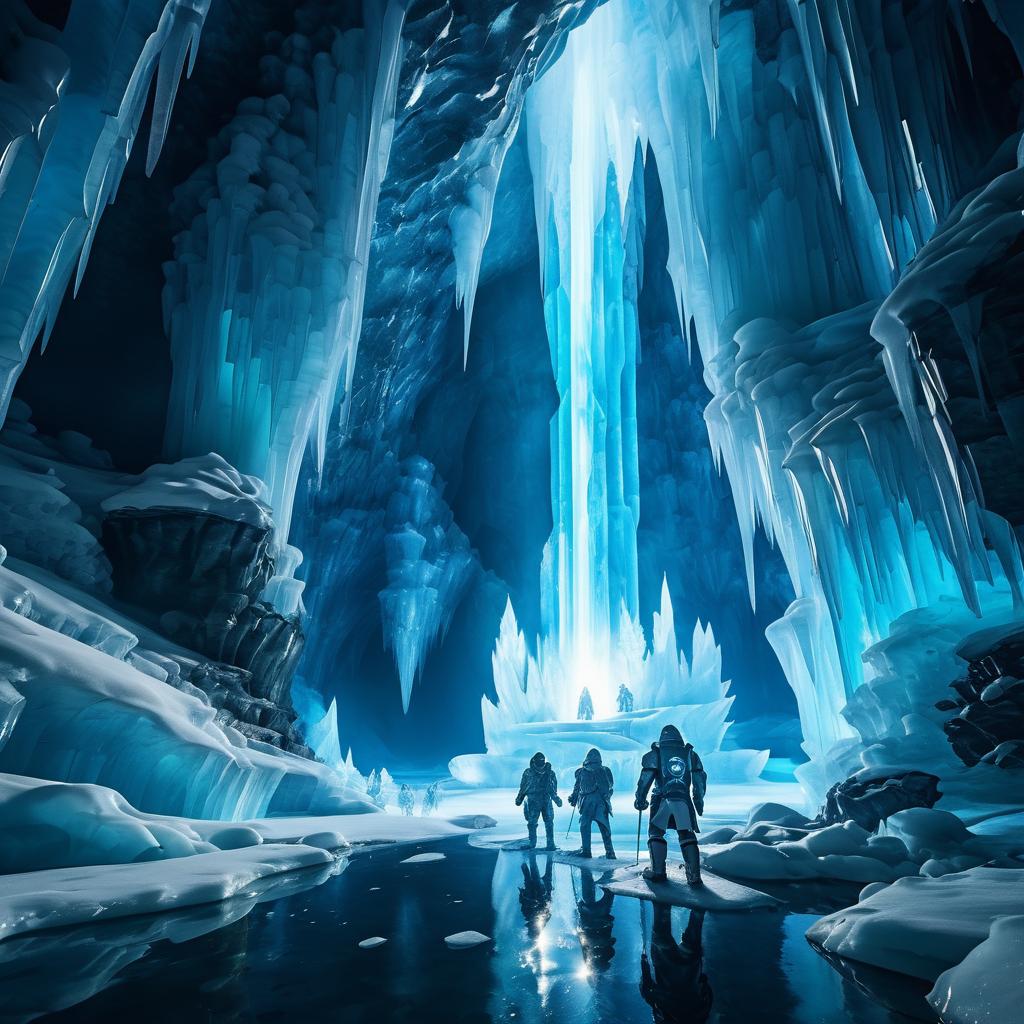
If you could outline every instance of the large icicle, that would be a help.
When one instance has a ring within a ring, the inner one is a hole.
[[[327,25],[288,37],[263,65],[268,97],[247,99],[221,134],[217,159],[199,170],[176,194],[176,212],[188,226],[175,239],[175,260],[166,265],[165,316],[171,338],[174,371],[165,447],[176,456],[216,450],[241,469],[267,481],[279,535],[286,538],[303,453],[311,437],[322,459],[328,423],[337,400],[349,396],[361,323],[369,246],[379,190],[388,159],[401,54],[402,4],[392,0],[383,8],[366,3],[367,28],[338,35]]]
[[[5,416],[16,381],[38,336],[48,337],[73,271],[78,288],[102,212],[114,197],[139,130],[154,79],[153,118],[147,157],[147,172],[151,171],[163,145],[183,67],[190,73],[210,0],[116,0],[102,4],[73,2],[64,32],[59,35],[34,20],[19,0],[15,0],[0,17],[11,20],[24,59],[13,62],[19,78],[7,88],[24,94],[16,104],[18,115],[0,130],[0,416]]]

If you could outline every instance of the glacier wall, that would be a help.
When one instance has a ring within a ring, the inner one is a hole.
[[[184,228],[175,238],[175,259],[166,265],[165,322],[171,341],[174,370],[165,445],[172,458],[216,451],[242,470],[266,480],[280,537],[287,538],[302,456],[311,440],[321,465],[328,426],[338,399],[349,396],[362,318],[368,254],[380,185],[387,167],[402,46],[403,6],[364,4],[365,28],[335,33],[329,12],[312,3],[296,13],[297,30],[260,62],[265,95],[242,101],[234,119],[219,134],[211,160],[178,189],[174,210]]]
[[[79,287],[101,216],[113,198],[138,135],[151,91],[153,99],[146,165],[151,172],[164,144],[182,71],[191,72],[210,0],[84,0],[74,3],[61,33],[35,19],[21,0],[12,0],[0,14],[0,27],[13,44],[9,78],[0,95],[0,182],[0,417],[6,414],[17,378],[38,338],[45,344],[72,274]]]

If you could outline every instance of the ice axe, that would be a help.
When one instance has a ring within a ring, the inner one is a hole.
[[[572,807],[572,812],[570,818],[570,822],[566,833],[565,838],[568,839],[571,831],[575,812],[575,804]]]
[[[643,814],[643,809],[638,809],[637,851],[636,856],[635,866],[639,866],[641,834]]]

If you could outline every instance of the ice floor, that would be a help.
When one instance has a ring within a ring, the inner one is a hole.
[[[471,1024],[570,1020],[583,1024],[661,1020],[731,1024],[811,1024],[840,1020],[854,1024],[895,1024],[906,1019],[871,1000],[809,947],[803,934],[819,913],[838,905],[836,895],[817,888],[791,889],[786,910],[706,916],[700,922],[681,909],[664,914],[626,897],[602,897],[592,874],[539,855],[532,858],[472,847],[460,837],[434,845],[380,850],[353,858],[335,877],[297,873],[277,888],[207,907],[25,937],[0,944],[0,1022],[18,1024],[33,1020],[83,1022],[138,1020],[143,1005],[147,1022],[293,1020],[336,1020],[351,1024]],[[449,948],[444,938],[471,929],[490,939],[472,949]],[[411,853],[442,850],[445,859],[403,865]],[[900,997],[923,1009],[920,992],[902,985]],[[371,949],[358,944],[372,936],[387,940]]]

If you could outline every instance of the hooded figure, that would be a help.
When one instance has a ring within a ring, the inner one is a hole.
[[[592,698],[588,687],[584,687],[579,698],[577,716],[578,720],[592,720],[594,716],[594,711]]]
[[[631,713],[634,709],[634,696],[625,683],[621,683],[619,687],[617,698],[617,708],[620,713]]]
[[[557,793],[557,781],[554,771],[542,752],[538,752],[531,758],[530,765],[523,773],[520,788],[515,801],[517,806],[524,806],[524,816],[528,824],[529,848],[536,848],[538,818],[543,818],[545,826],[547,843],[546,849],[555,850],[553,831],[553,813],[552,802],[561,808],[562,802]]]
[[[650,791],[649,845],[651,866],[642,873],[650,881],[666,880],[667,845],[664,835],[669,828],[677,830],[688,883],[695,886],[701,884],[699,852],[695,833],[699,831],[696,815],[703,814],[707,777],[699,757],[691,745],[684,741],[676,726],[665,726],[659,740],[643,758],[634,805],[641,812],[649,806],[647,797]]]
[[[704,911],[695,909],[690,911],[689,919],[681,940],[677,943],[672,932],[672,906],[655,902],[650,954],[645,951],[641,957],[640,993],[651,1008],[654,1024],[703,1024],[709,1018],[713,1002],[713,996],[707,977],[703,972],[702,937]]]
[[[405,815],[412,815],[414,810],[415,802],[415,796],[411,787],[407,784],[402,784],[399,794],[398,803],[400,808]]]
[[[613,791],[613,777],[611,771],[602,764],[601,753],[593,747],[588,753],[582,766],[576,770],[574,788],[568,799],[571,805],[578,808],[582,847],[573,855],[587,858],[591,857],[592,824],[596,823],[603,841],[606,859],[616,859],[612,845],[609,818],[611,814],[611,798]]]

